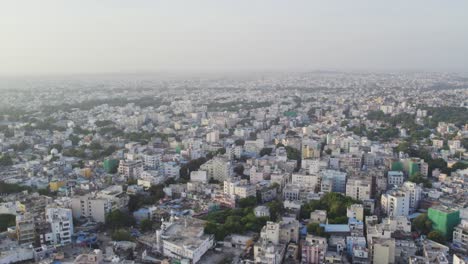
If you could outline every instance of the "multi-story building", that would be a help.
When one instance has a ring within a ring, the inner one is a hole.
[[[160,252],[165,256],[177,259],[188,259],[192,263],[198,263],[203,255],[214,245],[214,239],[213,235],[204,234],[205,221],[190,217],[175,219],[172,215],[169,221],[163,221],[160,229],[156,231],[156,250]]]
[[[210,132],[206,134],[206,141],[209,143],[214,143],[218,142],[220,138],[220,134],[219,131],[215,130],[215,131]]]
[[[92,219],[97,222],[105,223],[105,215],[114,210],[121,209],[127,207],[129,198],[127,194],[123,190],[122,186],[115,185],[107,188],[95,194],[89,194],[72,198],[72,204],[71,202],[73,218],[88,217]]]
[[[16,216],[16,234],[18,242],[18,244],[23,245],[29,245],[34,243],[36,238],[35,225],[34,219],[32,214],[28,213],[24,213],[26,214]]]
[[[397,190],[391,190],[381,196],[381,205],[382,209],[387,215],[391,217],[398,216],[408,216],[409,212],[409,208],[410,200],[408,193],[403,191]]]
[[[252,196],[256,196],[256,186],[252,184],[251,184],[246,180],[241,180],[234,178],[229,180],[224,181],[224,194],[232,196],[238,198],[244,198]]]
[[[301,191],[300,190],[300,186],[295,185],[291,184],[287,184],[283,189],[283,199],[286,200],[293,201],[295,200],[299,200]]]
[[[438,231],[442,233],[445,237],[449,239],[452,237],[454,228],[460,223],[460,211],[457,209],[451,208],[444,206],[437,206],[429,208],[428,213],[428,218],[432,221],[433,225],[433,229]]]
[[[160,171],[166,177],[178,179],[180,175],[180,166],[175,162],[163,162]]]
[[[313,264],[317,264],[324,263],[325,256],[327,251],[328,244],[327,243],[327,239],[323,237],[315,236],[308,234],[305,239],[302,243],[301,248],[302,248],[301,253],[301,263]]]
[[[295,185],[300,186],[303,190],[307,191],[312,192],[314,191],[319,182],[319,177],[318,175],[314,175],[300,174],[293,173],[291,179],[291,183]]]
[[[162,159],[161,154],[146,154],[142,156],[144,167],[145,169],[154,170],[158,169],[161,163]]]
[[[410,212],[414,212],[418,208],[420,200],[421,200],[422,188],[420,185],[412,182],[404,182],[401,188],[401,190],[408,193],[409,199],[409,204]]]
[[[129,161],[121,160],[119,164],[118,170],[119,174],[121,174],[128,178],[130,178],[134,179],[138,178],[143,170],[143,162],[141,161]]]
[[[286,245],[290,242],[298,243],[299,239],[299,222],[294,219],[288,219],[279,223],[271,222],[269,221],[262,229],[260,233],[260,238],[254,246],[254,263],[271,264],[278,264],[282,263],[286,249]]]
[[[201,165],[199,170],[206,171],[208,175],[208,177],[214,179],[214,180],[223,181],[229,178],[230,177],[232,168],[231,167],[231,162],[227,159],[219,156],[212,159]]]
[[[390,264],[395,263],[395,239],[393,238],[375,238],[372,243],[371,246],[371,253],[373,257],[373,262],[371,263],[378,264]]]
[[[67,208],[46,208],[46,222],[50,224],[51,232],[45,235],[45,241],[50,243],[54,245],[64,245],[72,243],[72,236],[74,232],[72,210]]]
[[[453,243],[458,245],[459,246],[463,249],[467,251],[468,251],[468,221],[464,220],[462,220],[460,224],[455,227],[453,233]]]
[[[367,200],[371,198],[372,194],[372,182],[370,179],[362,178],[352,178],[347,181],[346,186],[346,196],[352,197],[353,199],[360,200]]]
[[[402,171],[389,171],[387,175],[388,183],[389,186],[400,186],[403,184],[405,177],[404,179],[404,175]]]
[[[320,173],[321,177],[321,181],[322,185],[321,187],[322,191],[326,191],[323,189],[329,189],[325,192],[334,192],[345,193],[346,191],[346,173],[335,170],[324,170]],[[327,188],[323,188],[326,184]]]
[[[417,158],[412,158],[404,160],[404,165],[405,169],[409,176],[412,176],[417,173],[421,173],[422,176],[427,177],[428,175],[429,168],[428,163],[426,163],[423,159]]]
[[[104,223],[105,221],[106,214],[111,213],[112,209],[111,201],[103,198],[97,198],[95,195],[89,194],[84,196],[76,197],[72,198],[72,212],[74,218],[86,217],[91,219],[97,222]]]
[[[352,204],[351,206],[347,208],[347,217],[350,218],[354,218],[360,221],[364,221],[364,206],[361,204]]]
[[[190,181],[199,182],[208,182],[208,178],[207,173],[206,171],[192,171],[190,174]]]
[[[302,158],[306,159],[313,158],[318,158],[320,157],[321,147],[321,143],[317,141],[313,140],[303,140],[302,145]]]

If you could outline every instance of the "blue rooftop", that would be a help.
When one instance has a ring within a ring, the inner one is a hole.
[[[324,227],[325,231],[325,232],[334,233],[343,233],[350,232],[350,229],[348,225],[346,224],[320,224],[320,226]]]

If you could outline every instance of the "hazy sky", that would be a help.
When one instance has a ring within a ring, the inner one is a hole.
[[[0,75],[92,73],[113,72],[190,71],[195,72],[344,70],[403,70],[468,71],[468,1],[464,0],[340,0],[306,1],[284,0],[280,1],[246,0],[188,0],[184,1],[130,0],[2,0],[0,6]]]

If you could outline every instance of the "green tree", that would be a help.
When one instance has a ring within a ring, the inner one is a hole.
[[[0,214],[0,232],[2,232],[6,231],[8,227],[15,226],[16,222],[16,216],[11,214]]]
[[[457,162],[450,168],[452,172],[454,172],[458,170],[463,170],[467,168],[468,168],[468,163],[461,162]]]
[[[446,241],[444,235],[439,231],[434,230],[429,233],[427,237],[429,239],[442,244],[445,244]]]
[[[244,171],[244,166],[241,164],[237,165],[235,168],[234,166],[233,172],[237,174],[238,175],[243,175]]]
[[[245,140],[241,139],[236,139],[238,140],[235,140],[234,144],[237,146],[243,146],[245,144]]]
[[[311,223],[307,225],[307,232],[310,234],[322,237],[326,237],[327,233],[326,235],[324,228],[322,227],[317,223]]]
[[[262,157],[266,155],[270,155],[272,151],[272,148],[262,148],[260,151],[259,155]]]
[[[432,186],[432,184],[429,179],[426,178],[421,175],[421,173],[415,173],[415,174],[409,177],[408,180],[408,181],[413,182],[418,184],[423,183],[424,187],[429,188],[433,187]]]
[[[5,154],[0,157],[0,166],[9,166],[13,165],[13,161],[11,157],[7,154]]]
[[[153,226],[153,222],[149,219],[145,219],[140,222],[140,229],[142,232],[146,232],[152,230]]]
[[[114,230],[116,230],[122,228],[129,227],[135,225],[136,222],[133,216],[129,214],[123,212],[119,210],[115,210],[106,215],[106,225],[109,229]]]
[[[432,223],[430,219],[428,218],[427,214],[423,213],[425,214],[421,214],[414,219],[412,225],[413,229],[423,234],[427,234],[431,231],[432,227]]]
[[[255,196],[249,196],[251,197],[242,198],[238,200],[238,205],[240,208],[244,208],[251,207],[255,206],[257,202],[257,200]]]
[[[287,158],[291,160],[300,160],[301,158],[301,153],[298,149],[288,146],[284,147],[286,148],[287,154]]]
[[[284,212],[285,210],[283,202],[278,200],[275,200],[268,203],[267,204],[268,209],[269,207],[271,219],[273,221],[277,221],[281,216]]]
[[[111,238],[116,241],[132,241],[135,239],[131,236],[130,232],[124,229],[119,229],[112,232]]]

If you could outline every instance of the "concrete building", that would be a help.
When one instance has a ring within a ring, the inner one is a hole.
[[[402,171],[389,171],[387,174],[388,185],[391,186],[401,186],[405,180],[404,175]]]
[[[364,221],[364,206],[361,204],[352,204],[351,206],[347,208],[347,217],[350,218],[354,218],[360,221]]]
[[[206,171],[192,171],[190,174],[190,181],[201,182],[207,183],[208,181],[208,176]]]
[[[310,213],[310,222],[315,223],[322,223],[322,224],[327,222],[327,211],[325,210],[316,210]]]
[[[372,183],[370,179],[360,178],[353,178],[348,180],[346,184],[346,196],[348,196],[354,199],[359,200],[365,200],[370,199],[372,195],[371,190],[372,192]]]
[[[223,181],[229,178],[231,174],[231,170],[232,170],[230,161],[225,158],[221,157],[214,157],[214,158],[201,165],[199,170],[208,172],[207,173],[208,177],[214,179],[214,180]]]
[[[346,173],[335,170],[324,170],[320,173],[321,177],[322,186],[322,191],[327,192],[334,192],[345,193],[346,191]],[[325,183],[326,184],[332,188],[323,188]],[[328,190],[323,190],[326,189]]]
[[[172,215],[170,221],[163,221],[160,229],[156,231],[156,249],[168,257],[175,258],[181,260],[187,260],[193,263],[198,263],[203,255],[214,245],[214,239],[213,235],[204,234],[205,221],[190,217],[177,219],[175,219]]]
[[[246,180],[239,180],[235,178],[231,178],[233,179],[225,180],[224,183],[224,193],[227,195],[235,197],[240,199],[245,198],[252,196],[256,197],[256,186],[252,184],[251,184]]]
[[[112,205],[111,201],[103,198],[98,198],[91,194],[72,198],[72,210],[74,218],[86,217],[91,219],[97,222],[104,223],[106,215],[112,211]]]
[[[419,206],[419,203],[421,199],[422,191],[422,187],[418,184],[411,182],[404,182],[401,188],[401,190],[407,193],[409,197],[409,206],[410,212],[413,212],[417,210]]]
[[[433,229],[441,232],[447,239],[451,239],[454,229],[460,222],[460,211],[457,209],[451,208],[444,206],[437,206],[429,208],[428,213],[428,217],[433,223]]]
[[[305,239],[302,243],[301,248],[302,248],[301,253],[301,263],[313,264],[317,264],[324,263],[326,253],[328,248],[327,239],[323,237],[315,236],[308,234]]]
[[[409,212],[409,207],[410,201],[408,193],[403,191],[397,190],[391,190],[381,196],[381,205],[382,209],[386,214],[386,215],[391,217],[400,216],[408,216]]]
[[[371,248],[372,248],[373,264],[390,264],[395,263],[395,239],[391,238],[377,238],[372,240],[374,241],[373,242]]]
[[[34,219],[32,214],[26,213],[25,214],[16,216],[16,234],[18,242],[18,244],[23,245],[28,245],[34,243],[36,236]]]
[[[50,224],[51,232],[45,235],[45,241],[50,243],[54,245],[64,245],[72,243],[72,236],[74,232],[73,219],[72,214],[72,210],[67,208],[46,208],[46,222]]]
[[[291,183],[295,185],[299,186],[303,189],[301,190],[309,191],[313,192],[318,184],[319,182],[319,177],[318,175],[314,175],[300,174],[293,173],[291,179]]]
[[[254,208],[254,213],[256,217],[270,217],[270,211],[268,207],[266,206],[258,206]]]
[[[125,177],[134,179],[138,178],[143,170],[143,162],[141,161],[129,161],[121,160],[119,164],[118,171],[118,173],[125,176]]]
[[[467,252],[468,252],[468,221],[466,220],[462,220],[460,224],[455,227],[453,233],[453,243],[458,245],[461,248]]]
[[[210,132],[206,134],[206,141],[209,143],[214,143],[218,142],[220,138],[220,134],[219,131],[215,130],[215,131]]]
[[[300,187],[296,185],[291,184],[287,184],[283,189],[283,196],[284,200],[295,201],[295,200],[299,200],[300,196]]]
[[[158,169],[161,163],[162,159],[161,154],[146,154],[142,156],[144,167],[146,169],[154,170]]]

